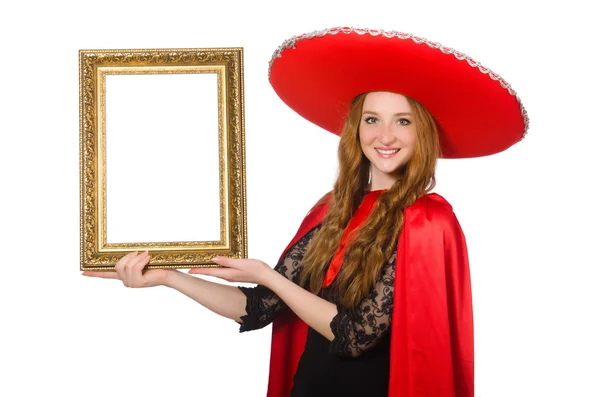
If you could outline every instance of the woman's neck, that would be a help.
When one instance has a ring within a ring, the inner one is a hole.
[[[378,170],[373,170],[372,168],[371,173],[371,180],[368,186],[367,190],[371,191],[384,190],[389,190],[394,184],[397,180],[397,176],[392,174],[383,173]]]

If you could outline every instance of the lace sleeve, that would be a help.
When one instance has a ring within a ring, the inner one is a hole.
[[[247,314],[241,317],[242,322],[240,326],[240,332],[248,331],[263,328],[272,322],[276,316],[288,307],[283,300],[269,289],[261,285],[252,288],[244,287],[237,287],[246,295],[247,301],[245,310]],[[297,284],[302,267],[304,254],[309,243],[320,227],[318,226],[309,232],[293,246],[289,249],[285,255],[275,267],[275,270]]]
[[[393,308],[394,279],[395,271],[396,254],[395,252],[384,266],[376,283],[369,296],[364,299],[356,309],[351,311],[344,309],[341,305],[337,305],[338,313],[332,320],[330,327],[335,337],[328,348],[330,352],[337,355],[354,357],[358,356],[372,347],[385,335],[389,332]]]

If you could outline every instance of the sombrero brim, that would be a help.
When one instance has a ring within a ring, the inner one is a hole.
[[[303,117],[330,132],[339,135],[351,100],[359,94],[372,91],[387,91],[399,93],[417,100],[432,114],[439,128],[443,158],[462,158],[486,156],[505,150],[523,138],[528,128],[527,113],[513,89],[499,76],[465,55],[447,47],[405,33],[349,28],[334,28],[295,37],[285,42],[276,50],[270,63],[269,80],[279,97],[291,108]]]

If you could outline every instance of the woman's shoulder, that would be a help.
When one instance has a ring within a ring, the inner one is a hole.
[[[442,196],[437,193],[429,193],[422,196],[406,209],[405,216],[422,216],[430,220],[441,222],[449,222],[453,223],[457,221],[452,205]]]
[[[329,207],[333,199],[333,190],[331,190],[324,194],[312,207],[309,211],[309,214],[320,208],[325,207]]]

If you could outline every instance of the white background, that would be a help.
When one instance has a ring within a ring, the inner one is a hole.
[[[175,291],[159,288],[144,290],[126,289],[116,281],[84,278],[79,273],[79,196],[78,49],[244,47],[245,69],[249,255],[273,264],[314,201],[331,188],[336,172],[336,137],[302,120],[276,97],[267,80],[267,64],[275,48],[292,35],[339,25],[390,29],[414,33],[464,52],[501,75],[516,89],[532,120],[527,138],[506,152],[485,159],[440,161],[437,191],[452,203],[467,237],[471,260],[476,332],[476,394],[481,397],[560,396],[600,396],[599,255],[598,249],[600,214],[597,197],[599,161],[597,20],[584,1],[557,2],[517,1],[487,2],[365,1],[228,2],[118,1],[5,3],[0,10],[0,136],[2,272],[0,276],[0,396],[265,396],[271,328],[239,335],[235,322],[220,318]],[[134,184],[126,193],[143,199],[148,186]]]
[[[107,243],[124,242],[204,241],[220,241],[218,109],[218,82],[216,73],[191,74],[164,74],[106,75],[106,193]],[[137,195],[122,194],[132,184],[149,186],[142,202]]]

